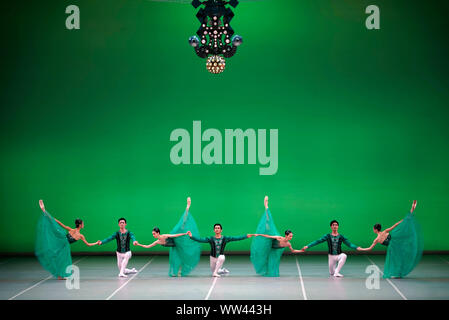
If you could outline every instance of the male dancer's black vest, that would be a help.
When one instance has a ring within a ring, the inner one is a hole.
[[[124,253],[130,251],[130,242],[131,236],[130,238],[130,233],[128,230],[123,237],[120,231],[117,231],[116,233],[117,251],[117,252],[122,253]],[[124,238],[124,244],[122,247],[122,243],[121,238]]]
[[[344,239],[340,234],[338,237],[337,249],[337,253],[338,255],[342,253],[341,246]],[[330,235],[329,234],[327,238],[328,246],[328,254],[332,254],[333,245],[332,242],[332,236]]]

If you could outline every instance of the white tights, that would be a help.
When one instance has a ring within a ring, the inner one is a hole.
[[[339,273],[346,261],[347,255],[343,253],[342,253],[338,255],[328,255],[329,267],[329,269],[330,275],[334,275],[335,273]]]
[[[132,272],[132,270],[126,268],[128,264],[128,262],[131,257],[131,251],[127,251],[129,252],[123,253],[116,252],[117,256],[117,262],[120,273],[120,274],[124,274]]]

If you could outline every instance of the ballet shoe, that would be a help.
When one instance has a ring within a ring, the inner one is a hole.
[[[336,277],[345,277],[341,274],[336,272],[336,274],[335,272],[333,276]]]

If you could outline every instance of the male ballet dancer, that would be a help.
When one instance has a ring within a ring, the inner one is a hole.
[[[221,236],[222,228],[221,224],[216,223],[214,227],[215,236],[203,238],[198,238],[192,235],[190,231],[187,232],[191,239],[198,242],[205,243],[209,243],[211,248],[210,257],[210,265],[213,277],[220,277],[220,274],[226,274],[230,272],[226,269],[222,267],[225,260],[224,250],[227,243],[233,241],[238,241],[243,240],[249,238],[253,236],[253,234],[249,234],[241,236],[232,237],[228,236]]]
[[[117,248],[116,253],[117,257],[117,261],[119,272],[119,277],[127,277],[126,274],[129,273],[136,273],[137,271],[135,268],[129,269],[126,268],[129,260],[131,258],[130,243],[131,239],[133,241],[133,245],[138,245],[134,235],[130,231],[125,228],[127,223],[125,218],[119,218],[118,223],[120,230],[116,232],[109,237],[99,242],[100,245],[104,244],[115,239],[117,244]]]
[[[361,248],[349,242],[349,240],[342,235],[338,233],[339,224],[336,220],[332,220],[330,224],[332,232],[331,234],[327,234],[317,240],[312,242],[302,248],[305,250],[316,245],[325,241],[327,241],[328,247],[328,255],[329,271],[331,276],[338,277],[343,277],[340,271],[345,263],[347,256],[345,253],[342,253],[341,246],[342,242],[347,246],[353,249]]]

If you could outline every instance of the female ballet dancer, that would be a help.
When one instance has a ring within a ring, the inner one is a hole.
[[[72,275],[68,272],[67,267],[72,265],[70,246],[69,245],[81,239],[87,246],[93,246],[98,244],[98,242],[92,243],[88,243],[84,236],[79,232],[84,226],[84,222],[80,219],[76,219],[75,222],[76,228],[71,228],[63,224],[58,220],[52,217],[45,209],[43,201],[39,200],[40,207],[43,212],[38,221],[37,228],[35,250],[35,255],[42,266],[59,280],[64,280],[64,278]]]
[[[381,244],[387,246],[387,251],[383,275],[384,278],[401,278],[409,274],[420,261],[422,254],[423,247],[419,224],[413,214],[417,204],[417,200],[414,200],[410,211],[404,219],[399,221],[391,227],[381,231],[381,224],[375,224],[373,230],[377,235],[370,247],[366,248],[358,248],[359,251],[371,251],[377,244]]]
[[[169,257],[169,262],[170,266],[169,271],[169,276],[186,276],[194,269],[200,260],[201,250],[200,244],[190,240],[190,237],[183,237],[190,230],[193,234],[198,236],[199,234],[197,226],[193,217],[189,212],[191,201],[190,197],[188,197],[186,210],[175,227],[171,230],[170,234],[160,234],[160,229],[156,227],[153,229],[152,234],[157,240],[148,245],[137,244],[140,246],[146,248],[150,248],[158,244],[162,246],[170,248]]]
[[[285,236],[283,237],[279,235],[268,207],[268,196],[264,197],[265,213],[262,217],[257,228],[256,233],[251,245],[251,252],[250,257],[257,274],[269,277],[279,277],[279,266],[281,257],[285,248],[289,247],[292,253],[301,253],[305,250],[294,250],[290,242],[294,234],[289,230],[285,231]]]

